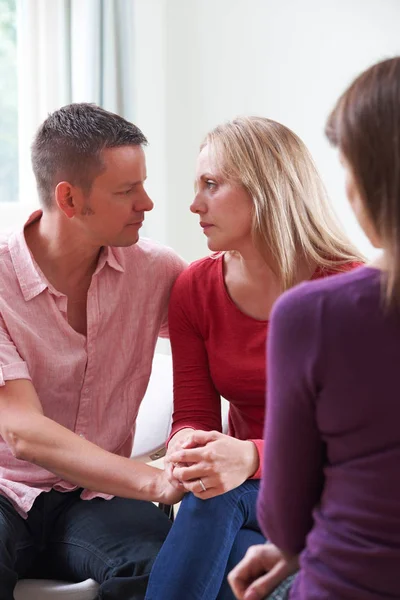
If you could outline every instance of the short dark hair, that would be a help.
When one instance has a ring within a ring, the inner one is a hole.
[[[374,65],[365,71],[351,84],[338,101],[327,122],[326,135],[333,145],[338,147],[350,165],[354,178],[367,212],[387,252],[388,270],[384,279],[384,296],[386,306],[400,307],[400,57],[397,56]]]
[[[54,189],[57,183],[64,180],[81,187],[88,193],[95,177],[102,171],[104,167],[100,153],[107,148],[126,146],[146,145],[148,141],[140,129],[120,116],[91,103],[75,103],[63,107],[49,115],[39,128],[34,139],[31,149],[32,153],[32,164],[37,184],[39,196],[43,206],[50,210],[53,206],[53,197]]]

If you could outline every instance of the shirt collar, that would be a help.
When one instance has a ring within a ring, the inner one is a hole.
[[[56,295],[63,295],[52,287],[36,264],[27,245],[24,233],[25,227],[36,220],[40,219],[43,213],[42,210],[36,210],[29,218],[21,229],[11,234],[10,238],[8,243],[11,257],[15,271],[24,299],[28,301],[37,296],[47,288],[52,293]],[[116,271],[124,272],[124,257],[121,249],[114,247],[103,247],[101,251],[96,269],[94,275],[98,274],[104,267],[107,264]]]
[[[48,287],[48,283],[44,279],[43,275],[39,273],[34,263],[33,257],[30,252],[25,239],[24,230],[27,225],[41,218],[42,214],[42,210],[38,210],[31,214],[29,218],[22,228],[11,235],[9,241],[9,248],[11,257],[15,271],[23,296],[26,301],[30,300],[38,295]]]
[[[96,275],[104,268],[105,264],[107,264],[116,271],[123,272],[125,271],[124,262],[124,256],[122,251],[120,248],[109,246],[104,246],[101,251],[96,269],[94,275]]]

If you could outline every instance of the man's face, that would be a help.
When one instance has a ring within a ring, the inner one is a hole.
[[[144,152],[141,146],[123,146],[103,150],[101,157],[105,168],[94,180],[89,194],[85,197],[81,189],[80,208],[76,216],[87,238],[97,246],[129,246],[136,243],[139,238],[139,230],[144,220],[145,212],[153,209],[153,203],[144,189],[144,183],[146,179],[146,165]]]

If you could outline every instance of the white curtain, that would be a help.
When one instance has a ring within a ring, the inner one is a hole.
[[[18,0],[18,41],[19,105],[19,187],[21,205],[32,206],[37,204],[36,189],[30,164],[30,145],[37,128],[50,112],[70,102],[94,102],[133,121],[133,0]]]

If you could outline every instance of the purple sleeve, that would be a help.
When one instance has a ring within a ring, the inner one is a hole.
[[[312,510],[319,500],[323,481],[323,466],[324,446],[320,438],[316,420],[316,406],[321,377],[321,343],[320,338],[323,298],[309,297],[306,284],[283,295],[275,306],[271,319],[267,349],[267,400],[264,436],[265,441],[263,465],[263,476],[258,503],[258,517],[261,528],[266,537],[288,555],[298,554],[305,547],[305,538],[312,526]]]

